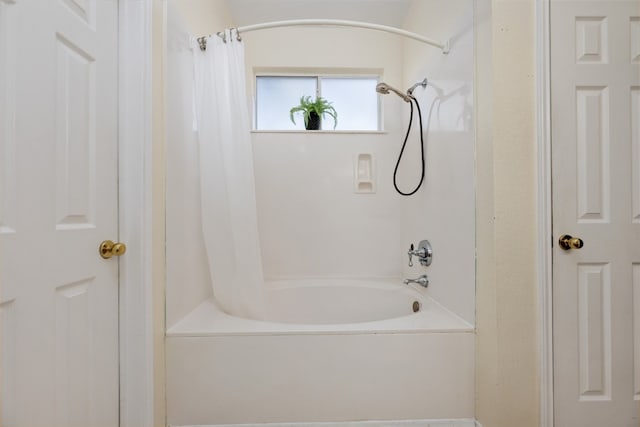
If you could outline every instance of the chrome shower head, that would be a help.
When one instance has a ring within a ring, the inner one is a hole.
[[[410,102],[410,97],[389,85],[383,82],[381,82],[376,85],[376,92],[377,92],[381,94],[387,94],[391,91],[398,95],[400,97],[406,102]]]

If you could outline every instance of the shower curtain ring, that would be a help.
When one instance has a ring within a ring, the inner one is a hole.
[[[236,39],[239,43],[240,42],[242,41],[242,37],[241,36],[238,28],[237,27],[235,28],[236,34]]]
[[[221,31],[223,32],[217,32],[216,35],[222,39],[225,44],[226,42],[226,31]]]

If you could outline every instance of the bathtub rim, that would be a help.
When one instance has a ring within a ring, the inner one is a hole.
[[[417,290],[424,302],[425,309],[407,316],[381,320],[354,323],[332,324],[307,324],[285,323],[248,319],[229,315],[221,310],[217,305],[214,298],[210,297],[203,301],[189,313],[173,325],[167,328],[166,337],[244,336],[283,335],[304,335],[387,334],[430,333],[465,333],[474,332],[474,326],[463,319],[420,290]],[[379,279],[370,281],[380,284]],[[291,286],[296,282],[291,279]],[[354,281],[350,278],[345,280]]]
[[[417,419],[371,420],[341,421],[305,422],[277,422],[255,423],[219,424],[193,425],[171,426],[174,427],[482,427],[478,421],[474,418],[445,418],[441,419]]]

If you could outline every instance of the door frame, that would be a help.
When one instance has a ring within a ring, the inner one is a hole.
[[[536,36],[537,134],[537,214],[538,218],[537,237],[538,308],[538,329],[540,400],[539,407],[540,427],[554,427],[553,377],[553,302],[552,283],[553,263],[552,254],[553,230],[552,225],[551,130],[550,31],[550,0],[537,0],[536,5]]]
[[[120,234],[129,244],[127,257],[120,263],[120,427],[153,427],[154,409],[154,367],[152,301],[152,204],[152,58],[153,34],[152,30],[153,0],[119,0],[119,218]],[[537,165],[537,216],[538,332],[540,395],[539,414],[541,427],[553,427],[553,340],[552,247],[549,243],[552,238],[550,59],[550,0],[536,0],[536,7]],[[124,85],[129,88],[128,97],[139,100],[137,107],[125,102]]]
[[[153,231],[152,227],[154,216],[152,199],[153,179],[153,98],[152,94],[153,76],[153,0],[118,0],[118,168],[119,238],[128,244],[127,255],[119,261],[119,340],[120,354],[119,409],[120,427],[151,427],[155,424],[154,415],[154,371],[157,358],[154,352],[154,324],[153,311]]]

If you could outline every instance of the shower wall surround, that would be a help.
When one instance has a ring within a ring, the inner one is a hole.
[[[404,38],[369,30],[338,28],[297,28],[274,29],[244,34],[249,94],[254,92],[255,71],[331,73],[379,73],[386,82],[405,89],[426,76],[431,84],[425,89],[418,87],[414,93],[421,105],[425,131],[427,170],[425,186],[413,197],[402,197],[394,192],[392,182],[393,169],[403,140],[409,106],[398,97],[382,96],[383,133],[288,133],[256,132],[252,133],[261,246],[265,279],[334,277],[411,278],[427,273],[432,281],[427,293],[470,323],[474,323],[474,231],[473,38],[473,5],[470,0],[458,2],[413,2],[404,24],[406,29],[420,33],[429,28],[429,37],[444,39],[453,36],[453,51],[445,56],[439,50]],[[167,71],[168,110],[167,219],[167,323],[170,327],[212,294],[200,232],[197,144],[189,117],[191,88],[176,82],[176,77],[188,71],[172,58],[190,54],[180,47],[180,35],[188,31],[170,10]],[[376,193],[354,193],[354,158],[364,152],[375,160]],[[418,136],[414,130],[398,174],[401,189],[414,187],[420,175]],[[428,268],[407,266],[406,252],[409,245],[427,237],[434,246],[434,263]],[[229,12],[225,1],[217,1],[207,30],[233,26],[228,20]],[[185,10],[193,2],[171,2]],[[437,6],[438,14],[429,13]]]
[[[430,295],[470,323],[475,324],[475,164],[474,55],[473,4],[471,0],[459,1],[413,1],[404,23],[404,29],[417,32],[426,28],[436,37],[444,38],[451,37],[452,51],[446,56],[436,50],[410,40],[404,40],[404,74],[405,88],[427,76],[430,82],[426,89],[418,88],[413,92],[422,107],[426,143],[427,171],[423,188],[414,196],[403,199],[403,241],[408,242],[428,238],[434,248],[434,260],[428,271],[432,285],[429,289]],[[416,174],[420,169],[417,146],[413,145],[413,156],[409,156],[399,177],[405,180],[405,188],[412,187],[417,180]],[[415,277],[424,270],[416,267],[410,268],[404,263],[404,276]]]
[[[402,212],[390,180],[394,165],[392,161],[399,148],[400,118],[405,104],[383,96],[384,133],[285,133],[253,132],[254,161],[256,172],[257,201],[265,277],[271,279],[310,277],[399,277],[404,256],[401,238]],[[380,74],[385,80],[399,82],[402,78],[402,39],[379,32],[358,29],[297,27],[270,30],[245,34],[247,75],[252,76],[256,71],[347,74],[371,73]],[[358,154],[369,154],[376,162],[376,192],[365,194],[354,192],[354,160]]]
[[[424,32],[437,39],[453,38],[454,49],[448,54],[418,42],[372,31],[334,28],[287,28],[245,34],[248,74],[265,70],[357,73],[366,70],[380,70],[382,80],[401,88],[407,88],[426,77],[430,80],[427,88],[418,87],[414,92],[422,108],[427,159],[425,184],[414,196],[402,197],[394,191],[392,181],[393,171],[401,146],[409,115],[409,105],[396,96],[381,96],[385,132],[380,134],[306,133],[253,133],[260,229],[265,277],[272,279],[308,277],[417,277],[426,272],[431,278],[430,294],[468,322],[474,324],[475,264],[475,180],[473,73],[473,1],[456,2],[412,2],[403,27],[409,31]],[[398,174],[400,187],[405,190],[414,188],[420,178],[418,116],[416,111],[412,131]],[[360,153],[372,154],[376,164],[376,194],[355,194],[353,187],[354,175],[353,160]],[[434,263],[428,268],[407,266],[406,254],[409,244],[427,238],[434,245]]]

